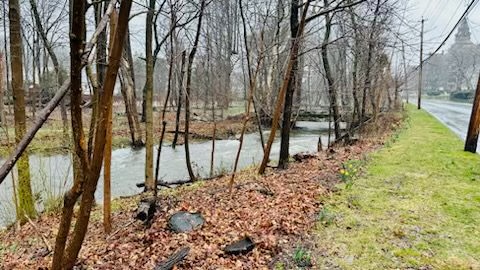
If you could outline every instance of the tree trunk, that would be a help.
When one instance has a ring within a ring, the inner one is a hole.
[[[125,105],[125,109],[131,137],[132,145],[135,148],[144,146],[142,139],[142,134],[136,106],[136,102],[134,94],[134,82],[131,76],[130,67],[127,59],[125,59],[125,53],[121,63],[121,80],[122,84],[121,87],[121,91],[124,101]]]
[[[105,234],[109,234],[112,228],[111,219],[111,170],[112,148],[112,120],[113,102],[111,102],[107,105],[105,147],[104,150],[104,177],[103,206],[103,222],[104,230]],[[110,20],[109,53],[111,54],[112,50],[114,35],[116,28],[118,20],[118,14],[115,9],[110,16]],[[118,61],[121,62],[121,59]]]
[[[289,153],[289,138],[291,126],[292,105],[293,105],[294,94],[297,82],[296,81],[298,65],[298,47],[297,52],[293,55],[292,62],[292,69],[289,76],[290,76],[285,96],[285,100],[283,114],[283,120],[282,122],[281,133],[280,154],[278,166],[281,169],[286,169],[288,165]],[[296,39],[299,26],[298,16],[299,10],[299,0],[292,0],[291,3],[290,28],[292,41],[291,47],[295,46],[299,47],[301,42],[299,39]]]
[[[75,157],[74,162],[74,185],[66,194],[64,198],[64,205],[55,247],[52,269],[72,269],[75,263],[87,230],[91,209],[94,199],[94,194],[104,158],[107,124],[107,116],[112,102],[112,98],[122,52],[131,5],[131,1],[127,0],[121,2],[118,23],[107,70],[105,83],[103,87],[104,93],[99,102],[99,115],[95,137],[93,153],[90,159],[88,155],[83,129],[81,104],[82,100],[81,78],[82,60],[82,53],[84,49],[85,17],[85,0],[74,0],[71,13],[72,22],[70,38],[71,42],[71,99],[72,127],[74,138]],[[73,233],[70,238],[69,246],[65,249],[73,214],[73,208],[80,195],[82,195],[80,206]]]
[[[376,7],[374,12],[374,16],[370,31],[368,40],[368,44],[367,61],[365,71],[365,79],[363,91],[362,101],[361,114],[360,113],[361,124],[365,120],[366,114],[366,104],[367,94],[371,95],[370,90],[371,92],[371,79],[372,63],[375,45],[374,37],[375,35],[376,27],[379,11],[381,0],[377,0]]]
[[[52,45],[49,41],[45,32],[38,12],[37,7],[35,0],[30,0],[30,3],[34,17],[37,30],[41,37],[44,45],[51,59],[54,66],[55,73],[57,77],[57,86],[58,88],[63,84],[64,80],[63,75],[60,70],[61,68],[57,57],[53,49]],[[60,105],[62,122],[63,126],[64,145],[69,145],[68,121],[66,109],[66,105],[64,99],[62,99]]]
[[[310,1],[307,1],[303,8],[303,11],[300,23],[295,37],[295,41],[291,47],[287,67],[285,72],[285,76],[276,101],[275,109],[272,121],[272,125],[271,130],[264,153],[263,159],[259,169],[259,175],[264,173],[268,163],[271,149],[274,140],[279,119],[280,119],[281,109],[284,102],[285,101],[286,91],[290,82],[293,69],[295,61],[298,55],[299,45],[299,39],[303,36],[303,32],[305,25],[305,21]]]
[[[335,140],[339,139],[341,135],[340,134],[340,119],[337,98],[337,92],[332,74],[330,67],[328,56],[328,45],[330,37],[331,29],[331,21],[332,19],[329,13],[326,13],[325,18],[325,27],[326,29],[321,51],[323,65],[325,72],[325,76],[327,80],[328,89],[331,112],[333,117]],[[328,0],[324,0],[325,7],[329,6],[328,5]]]
[[[45,122],[53,111],[59,104],[61,99],[63,99],[70,88],[70,79],[67,79],[59,90],[55,93],[54,97],[50,100],[43,110],[39,113],[32,126],[16,146],[13,152],[4,163],[0,169],[0,184],[3,182],[27,147],[35,135]],[[82,67],[89,63],[93,48],[101,31],[105,28],[108,21],[109,15],[113,10],[115,0],[110,0],[107,10],[100,23],[93,34],[90,40],[86,45],[81,63]],[[78,161],[74,159],[74,164]]]
[[[12,73],[12,85],[14,105],[15,139],[17,144],[20,142],[26,131],[25,94],[23,86],[22,40],[21,31],[20,6],[18,0],[9,0],[10,39],[11,67]],[[17,164],[18,172],[18,198],[19,202],[17,212],[17,220],[24,221],[26,216],[33,218],[36,214],[30,180],[30,170],[28,153],[24,153],[20,158]]]
[[[4,62],[5,64],[3,52],[0,51],[0,121],[4,127],[5,126],[6,126],[5,116],[4,107],[4,95],[6,88],[4,88],[4,85],[6,85],[4,81],[4,75],[5,73]]]
[[[146,20],[146,79],[144,96],[145,94],[145,106],[143,106],[144,112],[141,117],[145,116],[146,142],[146,152],[145,175],[145,191],[155,191],[156,187],[153,172],[153,101],[153,76],[154,70],[153,66],[152,43],[153,39],[152,34],[153,19],[156,0],[149,0],[149,9]]]
[[[350,126],[350,132],[352,132],[354,127],[353,123],[355,123],[355,119],[358,118],[358,122],[360,122],[360,105],[358,95],[358,78],[357,74],[358,70],[358,66],[360,55],[359,51],[360,49],[360,39],[356,22],[353,8],[350,8],[350,16],[352,25],[354,32],[354,38],[355,42],[353,50],[353,56],[352,79],[352,93],[354,102],[354,106]]]
[[[194,181],[196,178],[193,171],[190,158],[189,143],[188,138],[189,140],[189,133],[190,111],[191,87],[191,83],[192,67],[194,58],[196,53],[200,35],[201,29],[201,24],[206,0],[202,0],[200,9],[199,14],[198,24],[194,43],[191,51],[188,58],[187,73],[186,89],[185,114],[185,136],[184,134],[186,161],[187,169],[189,174],[190,180]]]
[[[157,196],[157,187],[160,169],[161,153],[163,142],[166,127],[167,123],[165,119],[166,110],[168,105],[170,95],[172,87],[173,74],[174,64],[174,49],[173,40],[174,42],[173,33],[170,36],[170,54],[169,67],[167,83],[167,93],[165,98],[161,116],[161,121],[162,125],[161,134],[157,150],[157,154],[155,170],[155,190],[154,188],[155,200]],[[176,19],[175,15],[176,14],[172,13],[171,18],[171,29],[175,28]]]
[[[131,135],[132,145],[135,148],[143,146],[142,135],[136,104],[135,91],[135,84],[133,74],[133,67],[128,59],[131,57],[131,49],[129,39],[129,32],[127,28],[127,38],[125,42],[123,55],[123,59],[121,63],[121,72],[123,80],[123,84],[121,90],[124,99],[126,114],[127,118]]]
[[[183,83],[185,67],[186,57],[186,52],[185,49],[182,53],[182,58],[180,74],[179,78],[178,95],[178,99],[176,113],[175,130],[174,137],[172,143],[172,148],[175,149],[177,143],[179,131],[180,119],[181,109],[183,101],[182,98],[184,94],[184,86],[183,88],[184,83]]]

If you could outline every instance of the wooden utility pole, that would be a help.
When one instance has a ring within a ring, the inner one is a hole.
[[[476,151],[478,140],[480,125],[480,74],[479,76],[474,101],[472,109],[468,131],[465,143],[464,151],[468,151],[476,154]]]
[[[418,94],[418,101],[417,108],[420,109],[421,109],[421,100],[422,90],[422,86],[423,78],[422,80],[423,72],[423,39],[424,25],[424,21],[425,21],[422,16],[421,24],[420,41],[420,56],[419,75]]]

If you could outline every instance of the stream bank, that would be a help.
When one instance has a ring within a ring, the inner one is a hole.
[[[377,127],[365,128],[363,139],[352,145],[321,152],[299,162],[292,162],[287,170],[279,170],[269,169],[264,177],[257,175],[254,167],[246,168],[237,175],[233,196],[228,193],[228,175],[212,181],[200,182],[161,192],[160,207],[150,228],[146,228],[140,223],[131,223],[138,198],[118,199],[114,202],[113,231],[119,231],[108,239],[102,232],[101,207],[97,206],[93,213],[87,236],[78,261],[79,265],[88,268],[99,268],[116,269],[120,268],[139,269],[150,269],[179,249],[186,246],[190,248],[190,253],[182,263],[178,265],[178,269],[204,269],[208,267],[228,269],[267,269],[283,262],[300,237],[313,229],[322,205],[318,199],[337,189],[340,180],[339,171],[347,160],[362,158],[365,154],[379,148],[395,126],[382,123],[382,130]],[[40,239],[41,235],[53,244],[58,224],[58,214],[51,214],[40,217],[35,223],[36,231],[31,224],[26,224],[18,229],[13,228],[0,234],[2,245],[0,249],[0,258],[5,268],[35,268],[48,266],[52,255],[38,256],[44,245]],[[205,219],[205,224],[194,232],[178,234],[171,232],[168,227],[168,218],[177,211],[200,212]],[[250,237],[256,244],[255,249],[246,255],[236,256],[226,255],[223,250],[229,244],[246,236]],[[316,148],[316,141],[306,142]],[[271,191],[263,193],[258,191],[264,189]]]

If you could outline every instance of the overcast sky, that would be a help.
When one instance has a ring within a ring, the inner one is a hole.
[[[425,42],[425,52],[426,54],[430,53],[436,49],[461,16],[467,7],[471,0],[409,0],[409,9],[408,13],[412,15],[409,19],[414,24],[416,20],[420,30],[420,21],[423,15],[425,21],[425,34],[424,38]],[[480,42],[480,5],[475,6],[468,17],[470,29],[472,33],[472,41],[478,45]],[[447,49],[454,41],[454,36],[453,34],[443,49]]]

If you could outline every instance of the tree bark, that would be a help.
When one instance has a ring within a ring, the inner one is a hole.
[[[178,95],[178,99],[176,113],[175,130],[174,137],[172,143],[172,148],[175,149],[177,143],[179,131],[180,119],[181,109],[183,101],[182,98],[184,94],[184,86],[183,88],[184,82],[183,84],[185,66],[186,58],[186,52],[185,49],[182,53],[182,58],[180,74],[179,79]]]
[[[290,53],[284,79],[277,98],[275,109],[272,121],[272,125],[271,130],[264,153],[263,159],[261,164],[259,168],[259,175],[264,173],[268,163],[271,149],[275,136],[278,124],[280,117],[282,105],[284,104],[287,89],[290,82],[295,60],[298,55],[299,45],[299,41],[302,36],[305,25],[305,21],[310,1],[307,1],[303,8],[303,11],[300,23],[295,38],[295,42],[291,45]]]
[[[76,158],[74,158],[74,186],[65,194],[61,220],[56,242],[54,256],[52,263],[52,269],[72,269],[74,265],[86,233],[92,205],[94,200],[94,193],[96,188],[104,157],[107,125],[106,121],[112,99],[115,84],[122,52],[131,4],[130,0],[121,1],[118,23],[107,70],[105,83],[103,87],[104,93],[99,102],[99,114],[92,156],[88,156],[83,129],[81,104],[82,100],[81,78],[82,60],[82,52],[89,50],[84,48],[85,16],[85,0],[73,0],[71,16],[72,16],[71,37],[71,99],[72,127],[74,138],[74,146]],[[67,248],[65,248],[73,213],[73,207],[81,194],[82,197],[75,226]]]
[[[35,135],[45,122],[56,107],[59,105],[60,101],[65,95],[70,88],[70,81],[68,78],[45,107],[38,115],[31,128],[23,137],[19,143],[18,142],[13,152],[4,163],[0,169],[0,185],[5,179],[5,178],[14,166]],[[100,33],[106,26],[110,13],[112,12],[115,0],[110,0],[107,10],[100,23],[96,29],[90,40],[86,45],[84,50],[81,65],[84,66],[90,61],[90,56]]]
[[[156,187],[153,172],[153,75],[154,71],[153,64],[152,45],[153,37],[152,30],[155,5],[156,0],[149,0],[149,8],[146,19],[146,71],[145,96],[145,106],[143,106],[144,110],[142,117],[145,116],[146,142],[145,184],[145,191],[155,191]]]
[[[369,35],[368,42],[368,46],[367,61],[365,71],[365,80],[363,89],[362,104],[360,118],[362,124],[365,119],[366,115],[366,100],[369,93],[371,89],[371,81],[372,61],[374,54],[375,43],[374,39],[379,11],[381,2],[381,0],[377,0],[376,7],[375,6],[374,16]]]
[[[112,148],[112,116],[113,102],[107,103],[106,127],[105,145],[104,152],[104,174],[103,209],[103,219],[104,233],[109,234],[112,228],[111,219],[111,170]],[[115,9],[112,13],[110,20],[109,52],[111,53],[113,44],[114,35],[116,28],[118,20],[118,14]]]
[[[0,51],[0,121],[2,124],[2,125],[6,126],[5,116],[4,107],[4,95],[6,88],[4,88],[5,83],[4,80],[4,76],[5,72],[4,65],[5,61],[4,60],[4,56],[3,52]]]
[[[197,28],[195,39],[193,46],[188,58],[187,73],[186,90],[185,111],[186,109],[185,116],[185,134],[184,136],[185,144],[186,164],[190,179],[194,181],[196,178],[193,171],[190,158],[189,143],[189,133],[190,111],[191,87],[191,83],[192,67],[194,58],[196,53],[200,35],[201,29],[202,18],[206,0],[202,0],[201,3]]]
[[[18,145],[25,133],[26,129],[25,96],[25,91],[23,87],[23,61],[21,28],[20,9],[19,0],[9,0],[10,39],[11,67],[12,73],[12,85],[14,105],[15,138]],[[28,153],[24,153],[20,158],[18,162],[18,198],[19,202],[17,210],[17,220],[25,221],[25,216],[33,218],[36,214],[30,180],[30,170]]]
[[[292,68],[288,85],[285,96],[285,100],[283,112],[283,118],[281,130],[281,134],[280,153],[278,167],[281,169],[286,169],[288,165],[289,153],[289,138],[291,126],[292,104],[293,106],[294,91],[295,93],[297,83],[296,81],[298,65],[298,47],[297,49],[297,53],[293,56],[292,61]],[[292,0],[291,2],[290,29],[292,42],[291,40],[291,47],[295,46],[299,47],[301,42],[300,40],[296,38],[299,26],[299,20],[298,16],[299,10],[299,0]]]
[[[334,130],[335,138],[336,140],[340,138],[340,120],[338,104],[337,99],[337,91],[335,85],[334,79],[331,71],[328,56],[328,45],[330,37],[331,29],[331,21],[332,19],[329,13],[325,13],[325,33],[324,40],[322,44],[321,52],[323,65],[327,82],[331,112],[333,117]],[[324,0],[325,7],[328,7],[328,0]]]
[[[135,94],[135,83],[133,73],[133,67],[129,60],[131,56],[131,48],[129,40],[129,32],[127,28],[127,36],[124,47],[123,58],[121,64],[121,71],[123,82],[121,90],[124,100],[127,119],[129,126],[131,136],[132,144],[134,148],[142,147],[144,144],[142,140],[142,134],[140,124],[138,117]]]

